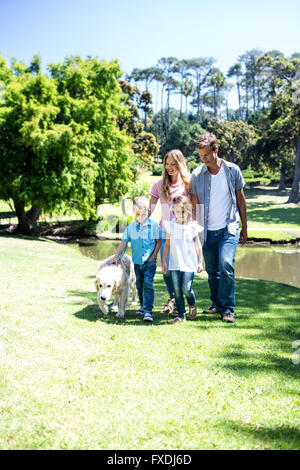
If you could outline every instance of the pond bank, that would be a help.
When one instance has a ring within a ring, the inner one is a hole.
[[[44,222],[38,226],[38,232],[36,237],[44,237],[50,240],[54,240],[69,242],[75,241],[84,238],[88,238],[96,240],[107,240],[116,241],[121,240],[121,234],[107,231],[100,234],[96,234],[96,224],[90,223],[86,224],[81,220],[75,221],[65,221],[48,224]],[[265,244],[296,245],[300,244],[300,229],[282,228],[272,228],[268,230],[260,227],[254,228],[249,227],[248,232],[249,236],[247,244]],[[0,225],[0,234],[14,234],[17,224],[6,224],[4,225]]]

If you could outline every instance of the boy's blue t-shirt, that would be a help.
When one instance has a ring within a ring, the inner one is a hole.
[[[130,241],[131,243],[132,259],[134,264],[143,264],[151,255],[154,249],[156,244],[156,240],[161,239],[162,234],[161,229],[156,221],[154,221],[148,218],[144,225],[141,225],[135,220],[127,226],[122,236],[121,240],[127,243]]]

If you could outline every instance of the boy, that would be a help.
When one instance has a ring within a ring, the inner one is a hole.
[[[156,269],[156,258],[161,246],[161,230],[158,223],[148,218],[148,214],[149,204],[148,199],[144,196],[140,196],[133,199],[133,208],[135,219],[132,223],[128,225],[123,234],[115,256],[110,263],[117,263],[121,255],[125,252],[128,242],[131,241],[131,248],[136,278],[136,282],[140,303],[140,307],[135,314],[143,316],[143,320],[147,322],[153,322],[152,314],[154,299],[154,293],[153,282]]]

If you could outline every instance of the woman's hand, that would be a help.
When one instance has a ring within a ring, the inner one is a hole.
[[[203,267],[202,263],[198,263],[197,269],[197,273],[199,273],[203,271]]]
[[[167,264],[165,261],[162,266],[162,272],[165,276],[166,275],[168,271],[167,268]]]

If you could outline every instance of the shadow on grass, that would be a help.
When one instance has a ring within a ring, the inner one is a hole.
[[[283,196],[288,198],[289,193],[290,191],[289,189],[283,190],[279,190],[278,188],[274,187],[264,187],[266,188],[260,187],[247,187],[244,189],[247,200],[250,200],[255,199],[262,196],[270,196],[274,197]]]
[[[43,242],[48,242],[50,241],[44,238],[40,238],[37,236],[29,236],[11,233],[5,232],[0,231],[0,237],[7,238],[12,238],[17,239],[34,241]]]
[[[254,222],[260,222],[274,224],[279,224],[279,226],[283,224],[293,224],[298,228],[300,224],[300,207],[272,207],[273,203],[266,208],[267,203],[255,203],[255,209],[249,208],[248,213],[248,217],[249,221]]]
[[[100,321],[106,324],[125,324],[131,326],[142,326],[146,327],[150,325],[167,325],[167,317],[163,316],[159,311],[153,311],[153,323],[143,322],[143,316],[138,317],[133,311],[127,309],[126,313],[124,318],[115,318],[116,313],[112,312],[107,315],[101,314],[98,304],[94,304],[86,307],[79,311],[74,314],[77,318],[85,320],[92,322]]]
[[[243,434],[251,440],[256,439],[260,442],[259,448],[278,450],[281,449],[300,449],[300,430],[294,427],[285,426],[271,427],[260,425],[246,424],[241,422],[229,421],[221,422],[220,425],[227,434],[238,433],[238,435]]]

